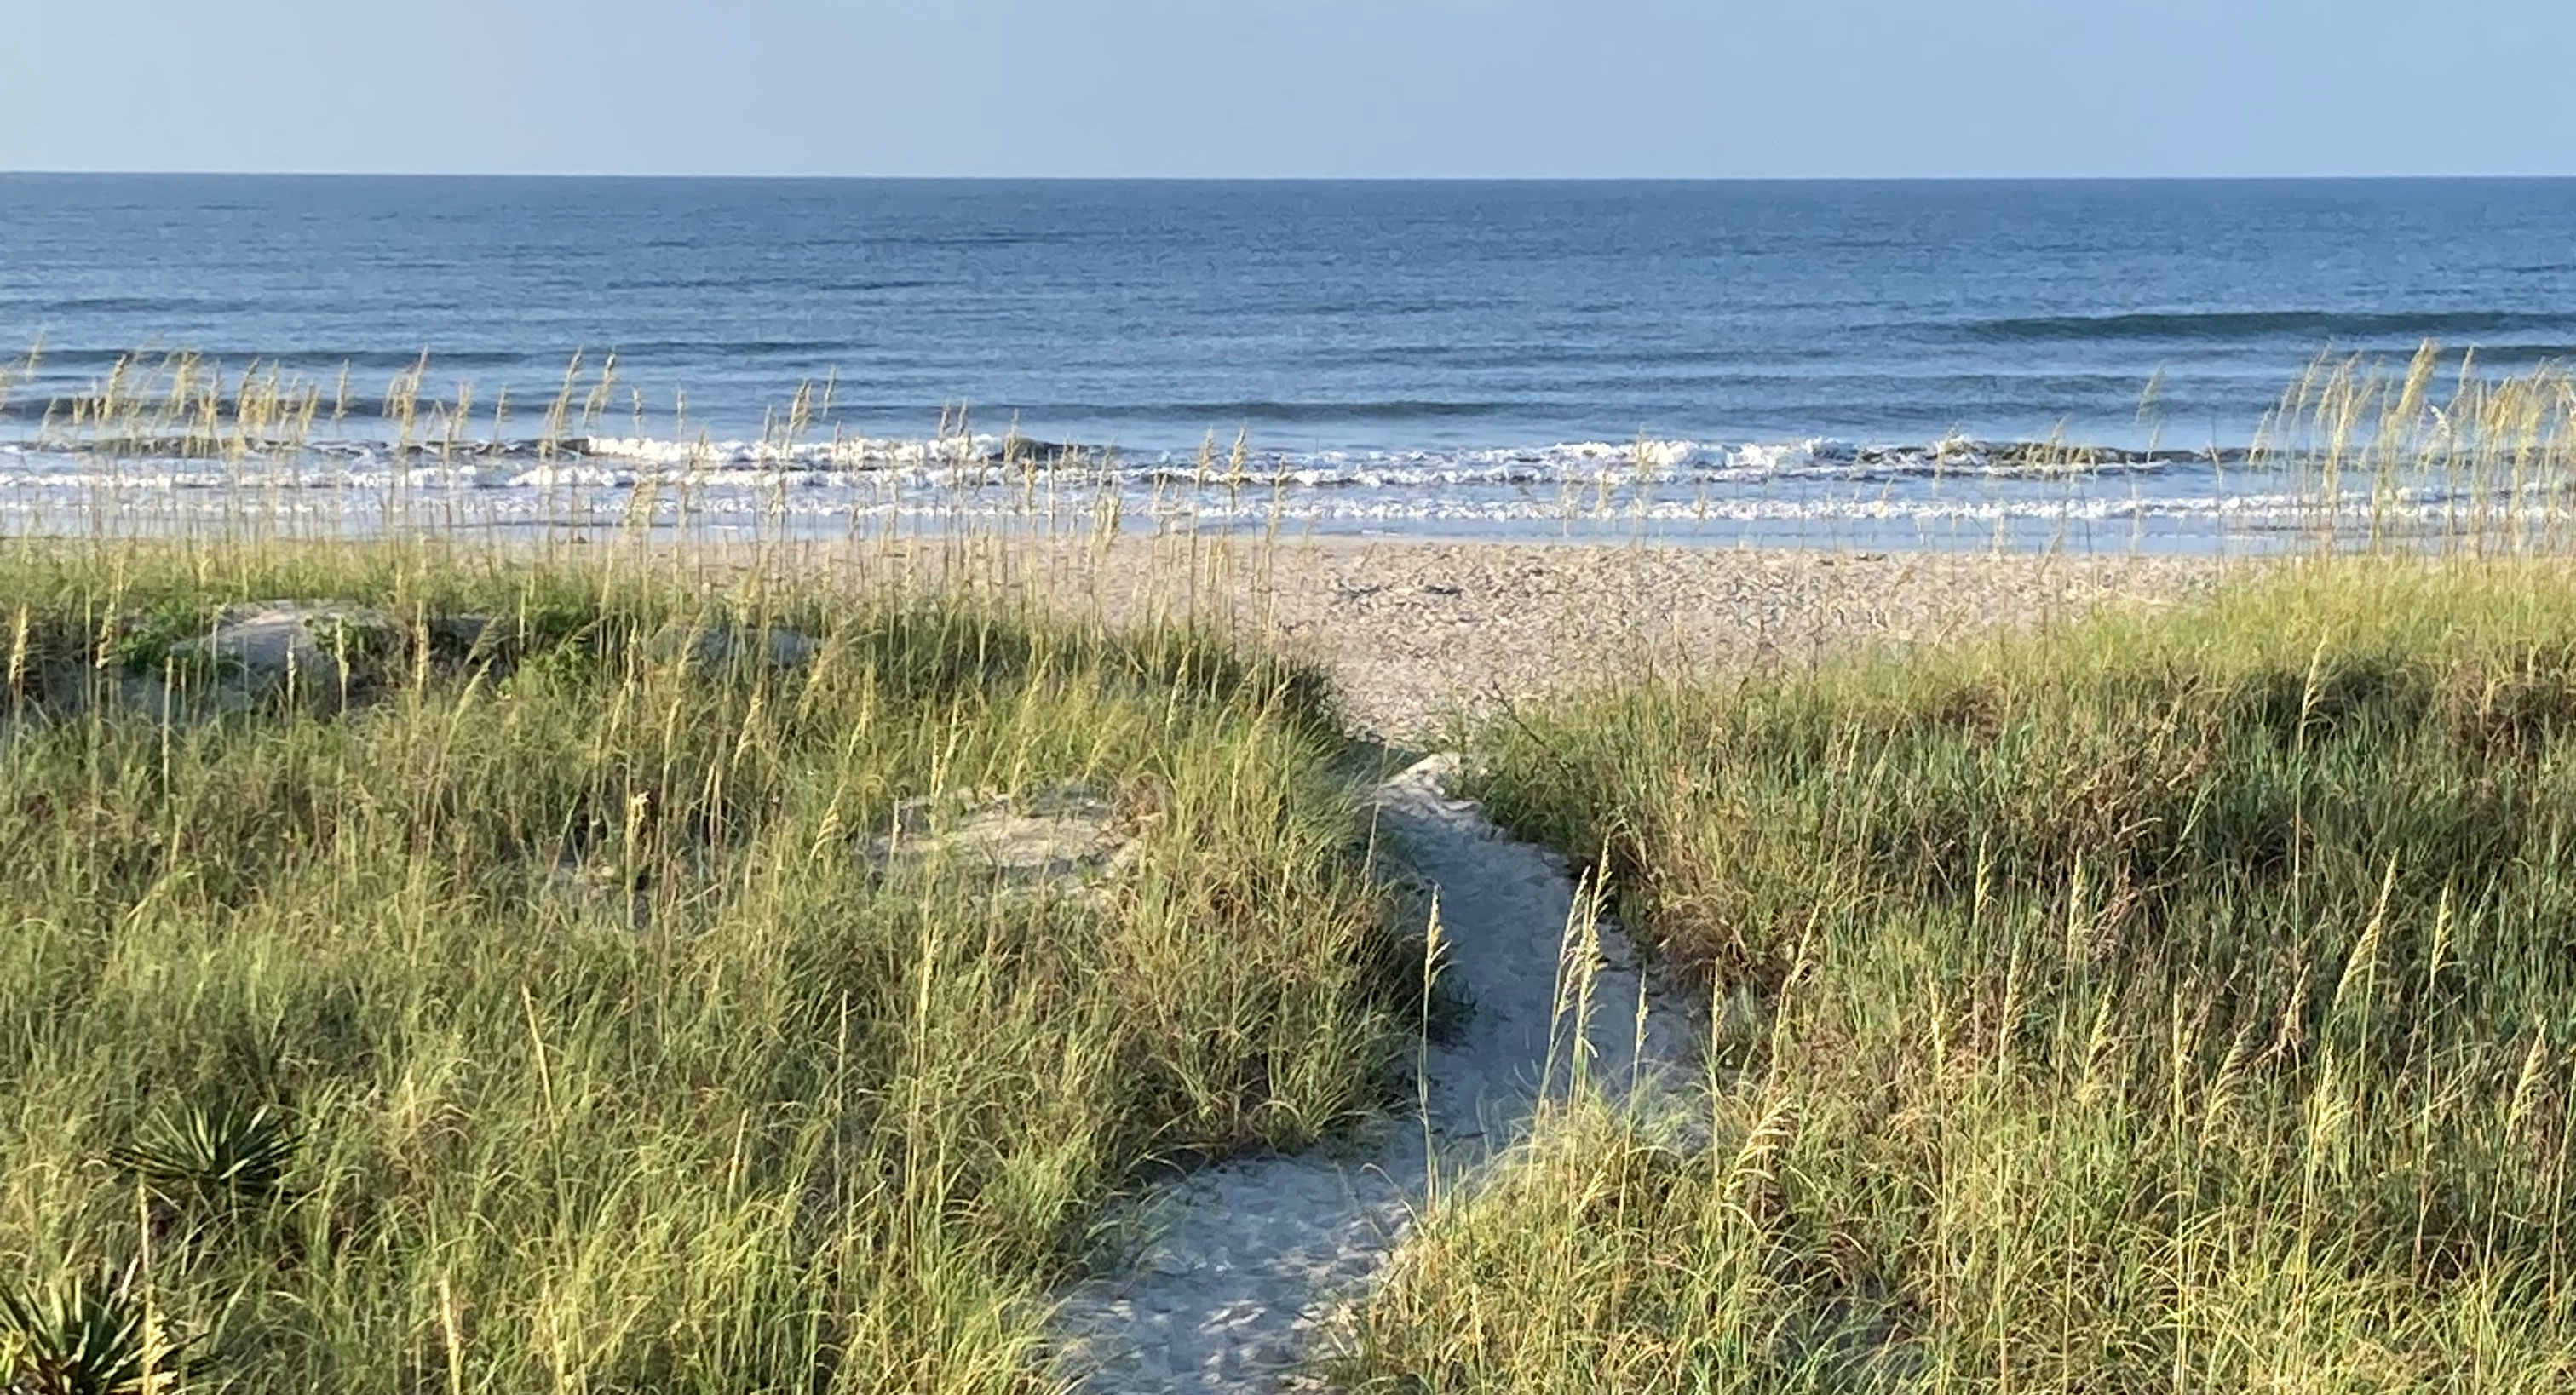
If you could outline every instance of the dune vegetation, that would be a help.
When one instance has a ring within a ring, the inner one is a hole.
[[[1518,1156],[1431,1216],[1370,1304],[1349,1373],[1367,1388],[1473,1391],[2564,1390],[2576,1377],[2576,1258],[2568,1250],[2576,1032],[2576,576],[2561,568],[2338,562],[2272,576],[2193,607],[1794,673],[1617,686],[1525,711],[1486,729],[1485,800],[1508,827],[1602,865],[1628,924],[1709,992],[1714,1042],[1699,1102],[1649,1110],[1581,1100],[1546,1120]]]
[[[1387,1097],[1422,979],[1373,868],[1316,676],[1169,625],[1114,634],[969,591],[910,597],[600,549],[580,565],[488,559],[436,545],[14,544],[0,553],[8,684],[0,761],[0,1342],[11,1390],[50,1395],[158,1391],[1015,1391],[1048,1384],[1037,1349],[1048,1285],[1116,1247],[1101,1204],[1169,1162],[1308,1143]],[[218,640],[250,601],[331,597],[283,676]],[[1037,836],[1037,858],[945,836],[978,823]]]
[[[1344,730],[1324,676],[1212,623],[1200,549],[1286,547],[1275,505],[1258,540],[1208,541],[1202,494],[1260,488],[1240,453],[1139,486],[1111,460],[941,433],[908,510],[773,554],[783,508],[693,529],[694,457],[636,476],[615,517],[568,490],[562,519],[503,535],[443,471],[480,450],[470,390],[435,402],[415,368],[388,392],[385,497],[310,504],[293,472],[349,392],[178,355],[121,366],[89,397],[47,408],[37,439],[100,461],[221,461],[247,483],[159,518],[100,497],[94,536],[0,542],[0,1386],[12,1395],[340,1392],[1034,1392],[1066,1389],[1049,1304],[1133,1250],[1129,1201],[1202,1162],[1324,1144],[1411,1098],[1436,977],[1424,916],[1373,839],[1362,787],[1385,758]],[[1719,672],[1660,654],[1613,682],[1457,719],[1473,791],[1512,834],[1565,851],[1709,1020],[1706,1060],[1659,1093],[1579,1089],[1493,1165],[1445,1178],[1316,1373],[1366,1392],[2557,1390],[2576,1385],[2576,1257],[2568,1253],[2576,1016],[2576,570],[2567,566],[2576,389],[2561,368],[2438,391],[2431,349],[2399,372],[2323,363],[2243,459],[2297,506],[2243,550],[2267,560],[2202,600],[1918,647]],[[978,570],[1019,543],[1085,547],[1137,533],[1184,601],[1114,627]],[[614,404],[614,363],[568,371],[535,452],[571,456]],[[754,465],[877,449],[816,439],[830,385],[777,416]],[[1592,508],[1614,520],[1656,484],[1644,461],[1606,465]],[[871,558],[946,547],[951,565],[876,568]]]

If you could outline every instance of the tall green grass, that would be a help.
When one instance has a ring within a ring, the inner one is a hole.
[[[2576,1380],[2570,1097],[2576,1014],[2576,573],[2341,563],[2267,579],[2186,612],[1740,679],[1633,683],[1529,710],[1494,728],[1486,799],[1515,831],[1606,863],[1631,924],[1709,988],[1716,1025],[1705,1106],[1659,1117],[1586,1100],[1556,1115],[1493,1178],[1432,1214],[1366,1312],[1350,1371],[1371,1388],[1447,1390],[2559,1390]]]
[[[520,560],[470,553],[471,509],[399,469],[358,525],[428,539],[317,543],[345,522],[295,501],[292,469],[350,411],[353,389],[176,354],[132,359],[41,425],[40,440],[106,463],[177,456],[236,467],[212,540],[104,490],[95,526],[163,541],[0,545],[0,1380],[40,1368],[42,1339],[94,1318],[196,1385],[264,1390],[1017,1390],[1043,1388],[1042,1295],[1101,1248],[1105,1204],[1164,1162],[1309,1143],[1382,1100],[1422,974],[1370,870],[1318,678],[1169,625],[1113,634],[970,584],[1008,534],[1175,533],[1156,553],[1196,596],[1237,558],[1199,520],[1266,489],[1274,545],[1286,477],[1254,477],[1243,444],[1131,500],[1111,457],[983,450],[943,420],[923,514],[949,529],[939,595],[784,579],[785,495],[732,532],[691,512],[697,458],[598,519],[571,488]],[[2576,584],[2565,572],[2342,565],[2233,593],[2193,613],[1783,674],[1640,682],[1515,713],[1469,741],[1493,754],[1485,795],[1514,830],[1608,867],[1628,920],[1713,1001],[1707,1107],[1648,1117],[1590,1098],[1552,1114],[1510,1162],[1438,1204],[1366,1310],[1342,1373],[1364,1387],[1449,1390],[2559,1389],[2576,1377],[2562,1246],[2576,1027],[2564,740],[2576,713]],[[2431,349],[2400,373],[2327,362],[2291,391],[2250,464],[2304,512],[2258,551],[2563,553],[2573,392],[2559,369],[2442,390]],[[1064,895],[874,849],[913,801],[1065,788],[1106,797],[1138,852],[1115,878]],[[372,607],[297,701],[223,702],[234,675],[188,649],[230,603],[300,595]],[[395,462],[454,466],[509,435],[511,402],[429,393],[425,360],[385,385]],[[568,454],[619,407],[616,363],[575,364],[538,419],[540,457]],[[1566,519],[1646,519],[1657,479],[1645,451],[1561,499]],[[832,414],[828,381],[771,417],[763,458],[791,459]],[[854,521],[823,553],[897,575],[904,543]],[[2093,460],[2051,444],[2025,461],[2088,488]],[[820,641],[810,664],[760,661],[778,631]],[[729,572],[702,570],[685,545],[743,540]]]
[[[1305,1144],[1382,1099],[1416,976],[1371,870],[1316,678],[1182,628],[1110,633],[962,588],[909,599],[601,549],[582,566],[495,560],[442,544],[308,547],[274,543],[0,548],[0,627],[10,634],[0,771],[0,1285],[33,1309],[71,1277],[123,1304],[198,1387],[251,1391],[1014,1391],[1047,1386],[1038,1346],[1044,1290],[1093,1255],[1104,1202],[1163,1160]],[[961,859],[871,857],[907,798],[1041,791],[1069,781],[1102,793],[1136,850],[1117,876],[1064,895],[998,880]],[[325,702],[135,702],[163,681],[220,688],[229,675],[174,658],[231,603],[293,595],[351,600],[385,615]],[[756,638],[789,627],[820,642],[810,665],[770,666]]]

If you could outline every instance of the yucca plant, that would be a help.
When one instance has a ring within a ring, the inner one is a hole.
[[[283,1195],[300,1136],[292,1118],[268,1104],[246,1111],[230,1105],[190,1105],[174,1114],[157,1116],[136,1143],[110,1151],[107,1162],[131,1174],[165,1202],[181,1206],[271,1200]]]
[[[186,1342],[172,1339],[134,1287],[135,1272],[130,1269],[115,1277],[78,1273],[31,1292],[0,1284],[0,1373],[5,1373],[9,1395],[173,1395],[182,1388],[181,1352]]]

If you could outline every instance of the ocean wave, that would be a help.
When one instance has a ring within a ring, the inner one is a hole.
[[[1243,476],[1318,488],[1339,485],[1595,482],[1606,474],[1677,474],[1718,481],[1805,476],[1854,480],[1981,473],[2004,477],[2063,478],[2159,472],[2180,466],[2242,464],[2244,450],[2191,451],[1955,438],[1913,445],[1867,445],[1819,437],[1788,441],[1711,442],[1688,439],[1566,442],[1541,446],[1405,450],[1246,451]],[[592,437],[569,442],[562,449],[570,455],[683,468],[762,466],[803,469],[1060,465],[1168,482],[1194,482],[1231,473],[1234,462],[1223,444],[1209,459],[1181,452],[1124,453],[1014,437],[979,436],[943,439],[849,438],[802,443]]]
[[[1408,493],[1371,491],[1236,497],[1210,493],[1175,501],[1157,518],[1195,528],[1315,528],[1327,531],[1616,534],[1644,526],[1664,536],[1726,538],[1735,527],[1759,528],[1767,536],[1830,540],[1852,527],[1890,527],[1961,538],[1985,528],[2091,530],[2209,539],[2313,529],[2323,520],[2369,517],[2378,528],[2439,527],[2459,521],[2470,502],[2434,491],[2322,497],[2290,491],[1996,497],[1866,492],[1815,497],[1744,494],[1717,497],[1620,499],[1610,509],[1566,509],[1551,499],[1501,492]],[[364,528],[409,516],[503,526],[614,527],[640,522],[783,519],[825,529],[888,521],[947,526],[982,518],[1006,526],[1032,518],[1015,498],[839,489],[709,489],[678,497],[637,495],[615,472],[573,472],[455,496],[440,492],[457,481],[426,471],[375,472],[331,481],[216,481],[134,476],[28,479],[0,470],[0,515],[34,527],[67,528],[96,513],[102,494],[115,495],[114,518],[126,523],[185,520],[233,521],[251,504],[283,517],[334,518]],[[2561,518],[2564,501],[2529,500],[2479,508],[2488,527],[2508,517]]]
[[[1503,416],[1526,406],[1525,402],[1496,399],[1402,398],[1311,400],[1250,398],[1230,400],[1178,400],[1123,404],[1106,401],[1039,401],[1020,404],[1012,410],[1034,417],[1104,416],[1117,415],[1153,420],[1220,423],[1229,426],[1247,423],[1372,422],[1460,419]]]
[[[220,366],[235,372],[252,365],[305,374],[335,375],[340,369],[404,372],[422,363],[420,350],[346,350],[321,347],[283,348],[231,347],[187,350],[187,357],[208,368]],[[42,346],[39,364],[47,371],[69,368],[105,369],[124,362],[144,370],[155,370],[179,355],[176,350],[119,348],[48,343]],[[558,374],[571,355],[498,350],[434,352],[427,357],[430,370],[465,368],[502,368],[532,365],[549,367]]]
[[[1124,453],[991,434],[789,441],[599,436],[402,448],[363,439],[209,457],[186,450],[91,452],[20,439],[0,441],[0,524],[21,532],[80,530],[89,523],[229,526],[249,513],[339,523],[363,531],[423,520],[512,528],[654,526],[759,529],[778,519],[812,537],[854,527],[936,528],[978,519],[1005,528],[1108,513],[1137,526],[1260,528],[1450,536],[1622,535],[1631,528],[1679,539],[1822,542],[1866,536],[1897,546],[1995,540],[2108,547],[2139,536],[2190,549],[2314,528],[2320,519],[2369,517],[2375,527],[2444,526],[2466,517],[2564,516],[2566,495],[2500,492],[2436,478],[2374,479],[2366,491],[2321,496],[2317,479],[2244,467],[2244,451],[2145,450],[1961,437],[1902,444],[1867,444],[1826,437],[1736,441],[1654,437],[1420,450]]]
[[[629,358],[675,355],[688,356],[708,355],[807,356],[848,352],[864,347],[860,342],[845,338],[819,339],[756,339],[662,338],[612,346],[614,352]],[[591,359],[594,364],[602,360],[596,352]]]
[[[33,293],[0,296],[0,311],[39,316],[88,313],[129,314],[231,313],[250,307],[250,302],[231,298],[200,296],[139,296],[123,295],[59,296]]]
[[[677,291],[706,290],[744,291],[786,288],[802,292],[816,289],[818,281],[790,271],[772,271],[766,274],[752,273],[733,275],[676,275],[610,279],[601,288],[610,292],[648,291],[665,294]],[[819,288],[834,292],[872,292],[922,289],[940,286],[941,282],[926,278],[823,280]]]
[[[2224,341],[2260,337],[2285,337],[2309,341],[2339,341],[2357,339],[2450,339],[2501,333],[2554,333],[2576,331],[2576,314],[2487,310],[2376,312],[2341,312],[2311,309],[2287,309],[2263,311],[2153,312],[1993,318],[1966,326],[1969,337],[1990,340],[2057,341],[2156,340],[2166,339]]]
[[[1964,480],[2081,482],[2243,466],[2247,451],[2148,449],[1954,437],[1919,444],[1875,445],[1825,438],[1737,442],[1653,438],[1453,449],[1284,451],[1248,448],[1238,461],[1226,441],[1210,452],[1128,452],[1008,435],[925,437],[840,436],[819,441],[599,436],[393,443],[346,439],[244,451],[225,438],[144,437],[83,444],[14,443],[19,450],[73,464],[89,456],[222,473],[246,460],[275,464],[292,474],[314,467],[455,469],[507,483],[584,470],[620,478],[706,479],[910,475],[925,483],[1070,477],[1150,484],[1412,489],[1475,485],[1530,487],[1679,481],[1707,485],[1811,482],[1859,484]]]

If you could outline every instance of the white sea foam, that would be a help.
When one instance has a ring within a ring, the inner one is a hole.
[[[854,469],[982,460],[1003,453],[1009,443],[1005,438],[983,436],[922,439],[846,437],[815,441],[673,439],[646,437],[590,437],[566,443],[564,453],[670,467],[701,468],[748,465]]]
[[[511,526],[568,520],[786,517],[814,530],[854,522],[1026,517],[1114,498],[1123,515],[1219,526],[1290,526],[1323,530],[1528,533],[1649,527],[1667,537],[1750,526],[1769,536],[1835,535],[1847,525],[1884,530],[2117,526],[2190,538],[2293,528],[2318,516],[2318,500],[2282,491],[2276,475],[2189,456],[2078,452],[1957,440],[1883,447],[1821,437],[1749,443],[1673,439],[1430,450],[1267,452],[1242,458],[1068,452],[1062,447],[990,437],[906,440],[849,438],[798,445],[631,437],[428,453],[357,441],[222,461],[171,457],[115,458],[89,453],[0,444],[0,512],[21,528],[70,528],[104,508],[175,518],[234,516],[253,508],[381,527],[421,506]],[[2387,521],[2439,523],[2464,502],[2439,481],[2340,503],[2339,511],[2376,508]]]

